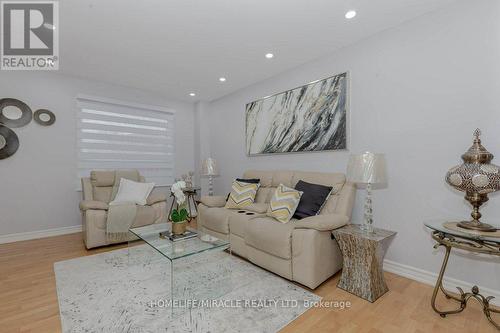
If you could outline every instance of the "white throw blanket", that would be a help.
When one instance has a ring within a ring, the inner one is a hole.
[[[108,211],[106,228],[107,240],[116,242],[128,240],[128,231],[135,221],[137,212],[137,208],[135,203],[126,203],[112,204],[110,203]],[[121,178],[125,178],[134,181],[140,181],[139,173],[135,170],[128,171],[126,170],[119,170],[115,172],[115,178],[111,201],[113,201],[117,193]]]
[[[137,208],[135,203],[121,203],[119,204],[110,204],[108,211],[107,224],[107,236],[108,240],[113,241],[123,241],[128,240],[128,231],[134,222],[136,217],[137,212]]]

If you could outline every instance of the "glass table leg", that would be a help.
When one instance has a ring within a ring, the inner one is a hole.
[[[131,234],[129,231],[129,237],[127,243],[127,265],[130,266],[130,262],[131,248],[130,250],[131,246],[131,242],[132,236],[131,238]]]
[[[174,260],[169,260],[170,262],[170,298],[171,314],[172,320],[174,316],[174,311],[175,307],[174,305],[175,299],[175,293],[174,274]]]

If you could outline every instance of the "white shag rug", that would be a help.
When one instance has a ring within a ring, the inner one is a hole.
[[[318,296],[286,280],[225,252],[199,254],[174,262],[174,296],[177,301],[170,307],[171,292],[170,261],[146,244],[129,249],[123,249],[55,263],[54,267],[63,333],[91,333],[104,332],[108,333],[209,332],[213,333],[236,332],[277,332],[307,310],[306,305],[321,300]]]

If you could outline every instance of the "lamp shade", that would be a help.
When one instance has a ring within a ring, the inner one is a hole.
[[[202,170],[202,175],[205,176],[216,176],[218,175],[218,171],[217,167],[216,160],[212,158],[208,158],[203,161]]]
[[[382,184],[387,181],[386,172],[386,166],[384,154],[375,154],[370,152],[366,152],[361,154],[354,154],[350,156],[347,169],[347,180],[354,183],[369,184]]]

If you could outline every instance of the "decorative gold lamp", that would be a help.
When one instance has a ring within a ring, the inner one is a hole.
[[[466,193],[465,198],[473,206],[472,217],[472,221],[463,221],[457,224],[461,228],[483,231],[496,231],[496,228],[488,224],[480,222],[481,214],[478,209],[484,202],[488,201],[488,194],[500,190],[500,167],[490,163],[494,156],[483,147],[480,139],[481,131],[477,128],[474,133],[474,139],[473,144],[466,153],[461,156],[464,163],[449,170],[446,176],[446,182],[455,188]]]

